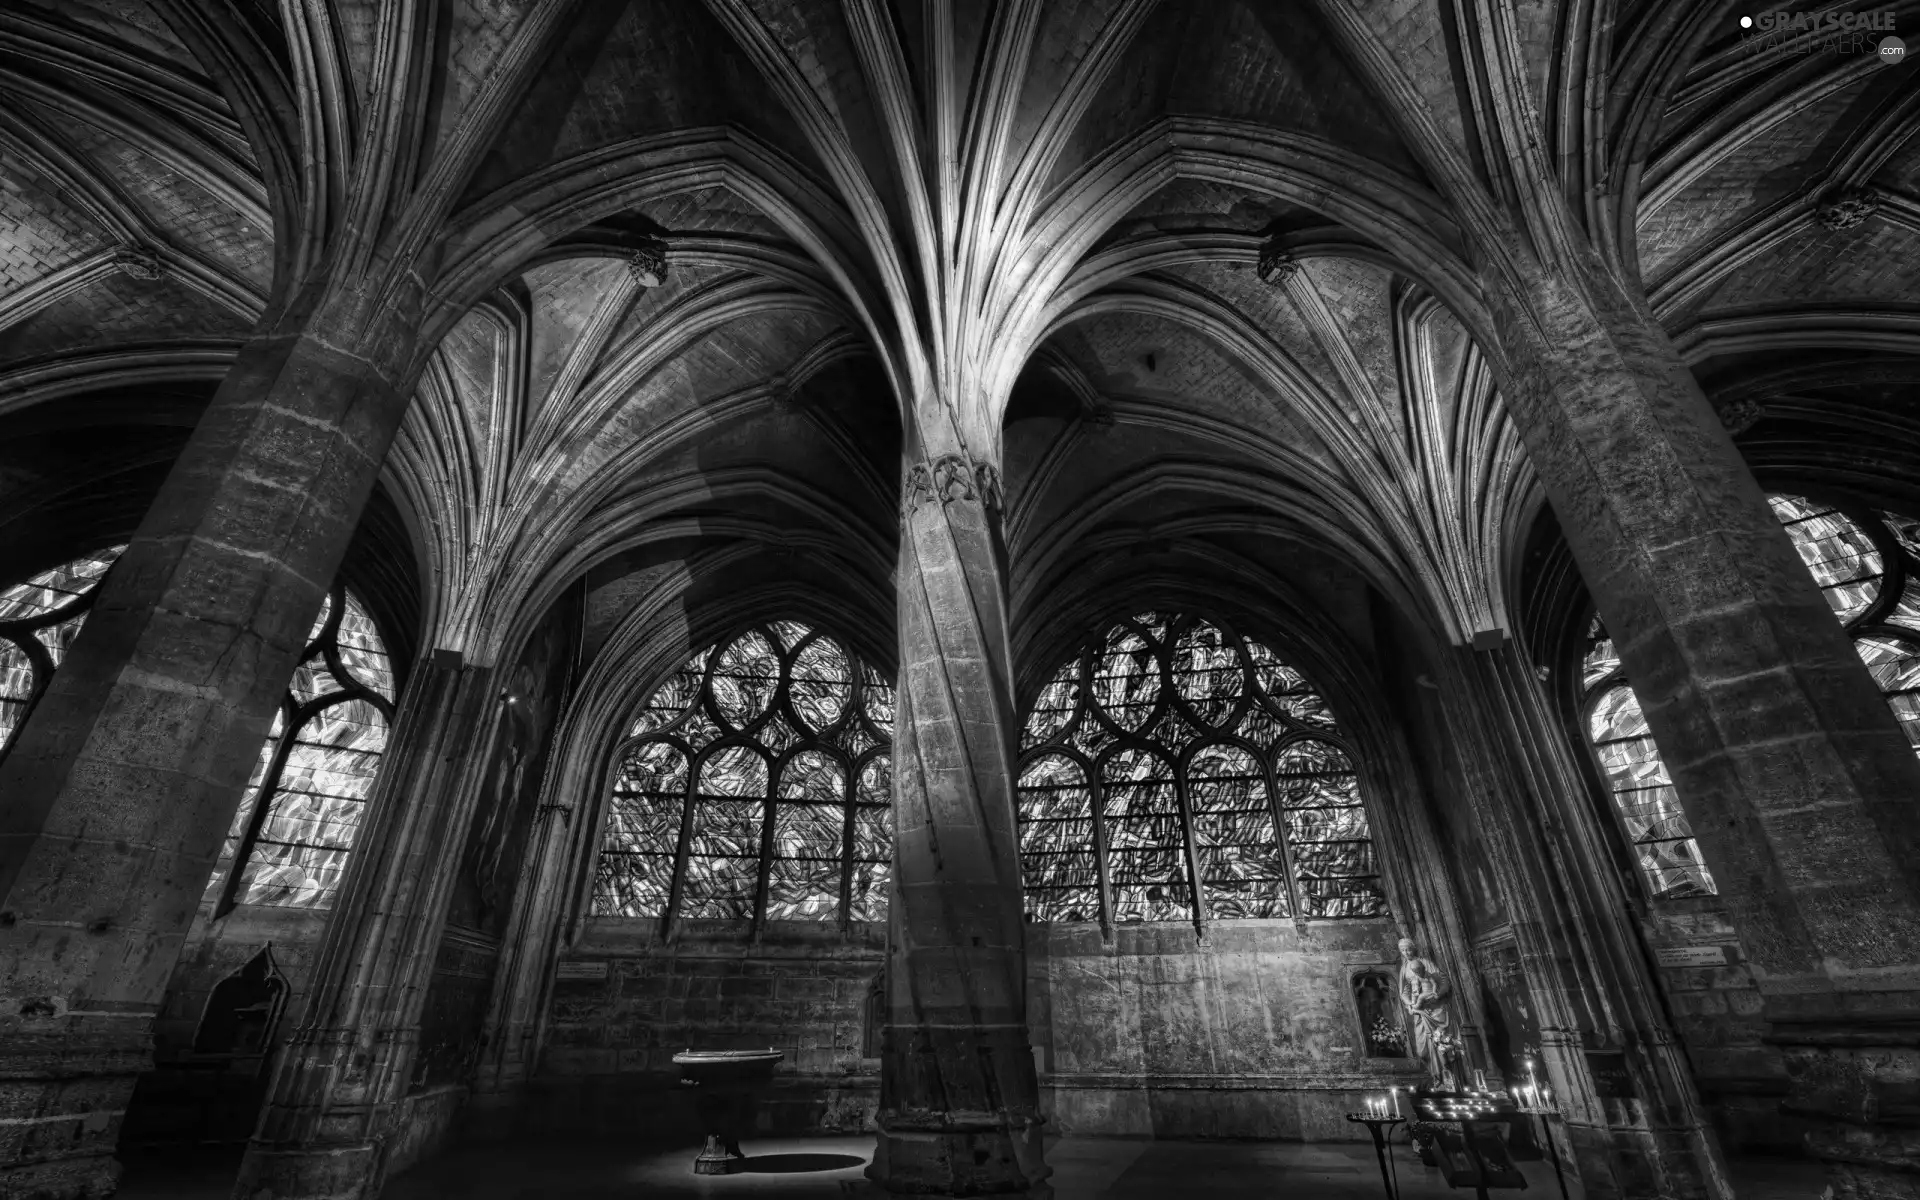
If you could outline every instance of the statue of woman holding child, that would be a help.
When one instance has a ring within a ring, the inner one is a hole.
[[[1434,1087],[1446,1090],[1457,1090],[1459,1085],[1452,1063],[1459,1058],[1460,1049],[1449,1006],[1452,988],[1441,968],[1430,959],[1419,955],[1412,939],[1403,938],[1397,943],[1402,959],[1399,975],[1399,997],[1412,1026],[1412,1047],[1416,1055],[1425,1061]]]

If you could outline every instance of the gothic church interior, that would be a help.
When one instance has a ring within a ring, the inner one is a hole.
[[[191,1151],[227,1164],[205,1195],[367,1200],[504,1145],[657,1143],[682,1173],[750,1169],[757,1139],[856,1148],[845,1186],[881,1195],[1122,1195],[1075,1183],[1099,1140],[1212,1162],[1249,1145],[1375,1166],[1362,1114],[1428,1104],[1390,1131],[1406,1192],[1458,1182],[1458,1151],[1481,1144],[1538,1186],[1621,1200],[1754,1197],[1755,1155],[1841,1200],[1920,1192],[1920,69],[1895,52],[1920,5],[1843,1],[1749,19],[1721,0],[8,0],[0,31],[0,1196],[75,1200],[138,1193],[139,1162]],[[734,1116],[746,1158],[699,1150],[720,1117],[692,1101],[690,1052],[779,1052]],[[1472,1133],[1444,1105],[1493,1097],[1519,1115]]]

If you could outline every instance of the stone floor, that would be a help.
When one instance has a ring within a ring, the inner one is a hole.
[[[628,1149],[601,1144],[464,1147],[392,1179],[381,1200],[549,1200],[595,1200],[746,1196],[841,1197],[865,1193],[861,1173],[874,1148],[872,1136],[750,1140],[740,1174],[701,1178],[690,1173],[694,1148]],[[1316,1200],[1378,1200],[1383,1191],[1372,1149],[1352,1143],[1243,1143],[1064,1138],[1049,1142],[1056,1200],[1219,1200],[1282,1196]],[[116,1200],[228,1200],[237,1159],[195,1161],[131,1160]],[[1747,1159],[1734,1164],[1739,1200],[1817,1200],[1824,1185],[1817,1167],[1794,1160]],[[1402,1200],[1432,1200],[1473,1194],[1450,1191],[1437,1171],[1422,1166],[1404,1146],[1395,1149]],[[1559,1194],[1550,1163],[1523,1163],[1533,1196],[1556,1200]]]

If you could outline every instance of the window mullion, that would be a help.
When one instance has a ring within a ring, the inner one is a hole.
[[[1105,825],[1103,788],[1098,770],[1083,766],[1081,770],[1086,786],[1093,831],[1098,909],[1104,935],[1111,936],[1114,923],[1114,904],[1110,874],[1108,837]]]
[[[1275,838],[1281,853],[1285,882],[1290,897],[1289,915],[1295,918],[1306,918],[1306,897],[1300,884],[1292,839],[1285,820],[1286,810],[1281,802],[1282,792],[1270,756],[1263,756],[1259,762],[1266,777],[1269,807],[1273,817]]]
[[[764,805],[760,848],[752,912],[749,925],[750,936],[757,938],[764,926],[769,900],[770,876],[779,788],[777,783],[778,771],[769,768],[767,789],[763,801]]]
[[[1185,765],[1175,763],[1173,780],[1190,878],[1190,903],[1193,923],[1197,934],[1204,936],[1206,925],[1205,897],[1188,793]]]
[[[843,792],[844,815],[839,894],[839,923],[843,932],[851,932],[851,882],[854,866],[855,833],[857,822],[859,776],[862,769],[857,762],[845,773]]]
[[[691,843],[691,830],[699,788],[699,778],[705,762],[705,755],[690,755],[681,826],[677,842],[668,900],[661,917],[661,935],[663,940],[670,940],[677,922],[683,894]]]
[[[283,698],[284,729],[255,795],[254,806],[237,846],[213,916],[218,919],[236,908],[239,882],[258,841],[281,777],[300,730],[317,713],[309,713],[302,720],[290,694]]]

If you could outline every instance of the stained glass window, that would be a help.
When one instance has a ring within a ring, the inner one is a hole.
[[[1587,730],[1602,774],[1613,797],[1617,813],[1649,891],[1656,899],[1717,894],[1717,888],[1704,861],[1634,692],[1621,673],[1619,654],[1597,618],[1589,632],[1589,648],[1583,662],[1582,678],[1586,693]]]
[[[302,660],[290,680],[207,889],[218,916],[241,904],[320,909],[332,907],[376,777],[393,714],[395,683],[392,668],[373,622],[351,592],[337,584],[326,598],[310,633]]]
[[[1788,493],[1769,496],[1772,509],[1878,685],[1915,751],[1920,753],[1920,557],[1920,524],[1892,513],[1833,506]],[[1675,788],[1611,640],[1597,618],[1590,631],[1582,672],[1587,731],[1646,884],[1656,899],[1714,894],[1718,891],[1676,797]]]
[[[615,769],[593,894],[595,915],[672,919],[847,922],[884,920],[891,861],[891,784],[892,684],[833,640],[801,624],[785,621],[759,626],[692,658],[653,693],[642,707]]]
[[[1907,517],[1864,509],[1844,509],[1792,495],[1780,494],[1769,497],[1772,507],[1875,680],[1915,751],[1920,754],[1920,556],[1920,524]]]
[[[1019,804],[1020,840],[1027,913],[1035,921],[1210,921],[1288,916],[1367,917],[1387,915],[1385,894],[1356,774],[1329,707],[1307,681],[1264,645],[1209,619],[1147,612],[1113,626],[1058,670],[1035,698],[1023,727]]]
[[[116,546],[75,560],[0,591],[0,758],[6,753],[17,730],[41,695],[82,627],[101,580],[125,546]]]
[[[370,792],[393,713],[395,677],[373,622],[351,593],[338,584],[327,597],[259,755],[206,895],[222,914],[238,902],[322,909],[330,906]],[[123,545],[88,555],[0,592],[0,756],[75,640],[109,567],[124,549]],[[245,863],[238,879],[233,878],[234,861]]]

